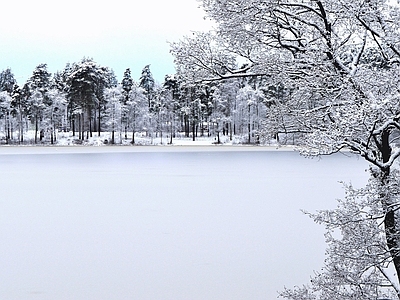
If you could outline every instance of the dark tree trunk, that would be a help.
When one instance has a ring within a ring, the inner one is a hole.
[[[35,138],[34,140],[36,145],[37,141],[38,126],[38,117],[36,114],[35,119]]]
[[[93,135],[92,130],[92,117],[90,114],[89,119],[89,127],[90,137],[94,136]]]
[[[82,113],[81,116],[81,133],[82,131],[81,135],[81,139],[84,140],[85,136],[84,138],[84,126],[85,128],[84,123],[85,125],[84,113]]]
[[[101,107],[99,104],[98,109],[98,136],[100,136],[101,130]]]
[[[21,112],[20,115],[20,142],[23,143],[24,139],[23,124],[23,118]]]
[[[173,122],[171,119],[170,126],[170,140],[169,144],[172,145],[173,141]]]
[[[75,138],[75,130],[76,132],[75,125],[75,117],[73,116],[71,121],[72,123],[72,129],[73,135]]]
[[[249,116],[248,125],[248,144],[252,143],[251,142],[251,107],[252,106],[248,105],[248,118]]]
[[[192,140],[195,141],[196,137],[196,125],[194,120],[192,123]]]
[[[81,114],[79,114],[78,117],[78,137],[80,141],[82,139],[81,132],[82,132],[81,129]]]
[[[190,129],[188,117],[186,114],[184,117],[184,121],[185,133],[186,137],[189,137],[190,135]]]
[[[387,245],[390,252],[397,275],[398,280],[400,281],[400,234],[399,230],[400,226],[400,213],[398,210],[398,204],[397,199],[392,199],[396,197],[390,191],[392,184],[391,180],[393,180],[390,174],[390,167],[380,168],[380,174],[379,174],[381,185],[380,196],[383,207],[386,211],[384,221]],[[382,154],[383,163],[387,163],[390,159],[392,152],[389,141],[390,131],[384,131],[381,135],[380,149]]]

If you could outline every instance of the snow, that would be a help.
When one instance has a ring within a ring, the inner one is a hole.
[[[322,229],[301,213],[300,208],[311,211],[335,206],[335,199],[344,195],[338,180],[351,181],[356,187],[366,182],[366,163],[353,157],[341,155],[319,159],[306,159],[291,151],[278,151],[273,147],[209,146],[187,146],[123,147],[0,147],[0,178],[2,195],[0,202],[0,299],[214,299],[275,299],[279,289],[307,282],[312,272],[322,266],[325,248]]]

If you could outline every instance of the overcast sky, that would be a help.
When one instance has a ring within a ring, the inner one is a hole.
[[[30,76],[34,68],[41,63],[47,63],[50,72],[62,70],[67,62],[77,62],[85,56],[91,57],[100,65],[112,68],[120,81],[125,68],[131,68],[133,78],[137,80],[144,66],[150,63],[152,73],[156,80],[161,82],[166,74],[174,73],[173,59],[169,52],[169,46],[167,41],[175,41],[194,30],[200,30],[207,29],[210,24],[203,20],[204,14],[196,0],[135,0],[131,1],[121,0],[104,1],[82,0],[55,1],[43,0],[12,0],[2,4],[2,10],[0,30],[0,70],[10,67],[15,75],[19,84],[23,84]]]

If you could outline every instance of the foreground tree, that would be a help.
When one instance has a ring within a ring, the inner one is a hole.
[[[393,299],[397,298],[400,288],[391,264],[392,258],[386,244],[384,224],[385,212],[380,202],[380,194],[390,192],[398,198],[400,192],[399,171],[393,171],[391,175],[393,177],[391,186],[384,190],[378,180],[372,176],[365,188],[355,189],[351,186],[346,186],[346,198],[339,201],[336,209],[323,211],[313,214],[308,213],[315,222],[324,226],[326,230],[325,238],[328,246],[326,253],[327,257],[323,268],[312,277],[310,284],[292,289],[285,289],[280,295],[285,298],[293,300],[306,300],[317,299],[330,300],[335,299],[346,300]]]
[[[188,80],[207,81],[238,77],[268,76],[268,85],[277,86],[283,82],[290,90],[289,96],[279,100],[275,99],[273,104],[282,117],[266,124],[266,128],[275,128],[273,134],[287,128],[302,135],[300,151],[306,155],[325,155],[348,149],[366,159],[371,165],[380,207],[384,215],[383,219],[385,242],[398,283],[400,279],[400,216],[398,196],[392,193],[389,187],[393,186],[392,166],[400,154],[400,149],[393,148],[400,129],[400,111],[399,74],[400,54],[399,41],[400,11],[390,0],[346,0],[338,1],[316,0],[252,0],[244,2],[240,0],[203,0],[203,7],[207,13],[218,25],[216,32],[207,34],[198,34],[172,45],[172,52],[175,56],[179,72]],[[238,57],[242,63],[242,68],[233,63]],[[324,299],[325,290],[321,290],[320,299]]]

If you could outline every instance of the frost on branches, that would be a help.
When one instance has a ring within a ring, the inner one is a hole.
[[[400,278],[400,217],[397,194],[390,188],[397,184],[391,167],[400,155],[400,150],[396,144],[400,130],[400,11],[396,1],[388,0],[247,0],[203,0],[201,5],[216,25],[215,31],[208,33],[196,33],[171,46],[179,75],[187,81],[198,82],[224,80],[233,78],[262,76],[267,79],[266,88],[272,92],[268,101],[268,110],[263,132],[267,136],[277,136],[281,133],[298,133],[299,150],[305,155],[327,155],[346,149],[360,155],[373,166],[374,196],[378,198],[376,204],[382,213],[382,224],[385,235],[384,239],[396,276],[396,283]],[[337,286],[322,275],[317,278],[321,299],[346,299],[341,297],[331,298],[324,295]],[[361,235],[372,228],[360,226],[356,221],[354,229]],[[377,299],[363,285],[364,299]],[[381,278],[373,272],[367,272],[371,278]],[[291,299],[313,299],[306,296]],[[333,275],[335,269],[325,269]],[[358,294],[354,299],[362,299]],[[299,295],[304,291],[298,290]]]
[[[399,171],[393,171],[391,175],[392,179],[390,185],[383,189],[378,179],[372,176],[367,186],[362,189],[355,189],[351,186],[346,186],[346,196],[344,200],[338,200],[338,205],[336,209],[323,211],[313,214],[308,213],[315,222],[324,225],[326,230],[325,238],[328,246],[326,254],[325,266],[320,273],[316,273],[311,280],[310,285],[291,289],[285,289],[280,296],[293,300],[317,299],[321,300],[374,299],[397,299],[400,289],[395,273],[392,256],[387,246],[385,235],[385,217],[387,210],[382,207],[381,202],[382,194],[390,194],[399,205],[400,192],[399,185]]]

